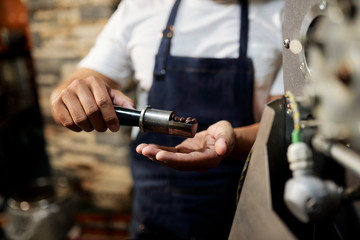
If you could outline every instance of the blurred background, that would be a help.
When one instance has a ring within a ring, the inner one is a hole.
[[[130,139],[130,128],[122,127],[120,133],[107,132],[103,133],[75,133],[57,125],[51,117],[49,98],[51,91],[75,69],[77,64],[88,52],[102,28],[121,0],[0,0],[0,184],[1,230],[3,239],[127,239],[127,230],[130,217],[132,186],[129,167],[127,147]],[[129,88],[127,94],[132,95],[135,89]]]

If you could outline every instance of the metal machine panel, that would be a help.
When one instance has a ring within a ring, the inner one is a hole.
[[[359,125],[360,111],[358,107],[360,79],[359,75],[360,57],[360,2],[352,0],[286,0],[283,27],[283,57],[284,85],[286,92],[285,96],[267,105],[263,114],[259,130],[250,160],[245,180],[243,184],[229,239],[353,239],[360,234],[360,213],[353,204],[360,199],[360,178],[348,180],[349,169],[360,176],[360,130]]]
[[[296,239],[293,234],[280,218],[273,208],[273,192],[271,187],[270,174],[270,170],[267,145],[272,132],[276,135],[283,134],[283,129],[278,129],[275,133],[272,131],[274,122],[275,120],[283,126],[284,120],[281,114],[276,114],[276,111],[281,111],[282,105],[282,100],[277,100],[276,106],[281,108],[275,109],[267,106],[262,117],[261,124],[257,137],[247,174],[242,190],[232,227],[229,240],[248,239]],[[284,139],[277,136],[276,139]]]
[[[302,95],[309,69],[306,59],[305,52],[307,50],[298,45],[306,36],[309,31],[309,28],[317,17],[323,15],[326,10],[327,2],[323,0],[287,0],[285,6],[283,28],[284,49],[283,54],[284,84],[285,90],[289,90],[297,96],[301,96]]]

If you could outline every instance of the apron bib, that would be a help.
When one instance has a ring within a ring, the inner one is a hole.
[[[227,239],[231,226],[236,207],[236,192],[244,161],[229,159],[222,160],[218,167],[210,170],[205,173],[185,172],[169,169],[151,161],[147,158],[136,153],[135,148],[139,143],[153,143],[166,146],[175,146],[185,139],[179,137],[150,133],[140,133],[137,138],[131,145],[131,164],[134,181],[134,201],[131,230],[131,236],[135,239]],[[156,58],[153,84],[149,94],[149,104],[155,108],[175,111],[178,116],[195,117],[199,124],[199,131],[220,120],[226,120],[232,123],[233,127],[239,127],[254,123],[252,106],[254,73],[251,59],[247,58],[248,18],[248,8],[246,0],[241,0],[241,20],[239,58],[224,58],[226,59],[179,57],[170,55],[171,42],[176,15],[181,0],[176,0],[167,23]]]

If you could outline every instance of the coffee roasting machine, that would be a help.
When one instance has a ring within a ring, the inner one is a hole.
[[[360,0],[286,0],[283,23],[283,61],[285,89],[286,93],[283,97],[268,104],[262,117],[260,127],[243,184],[229,239],[360,239],[359,215],[360,183],[360,20]]]

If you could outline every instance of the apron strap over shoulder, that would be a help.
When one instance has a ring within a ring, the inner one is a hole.
[[[158,80],[160,80],[164,79],[166,72],[166,66],[167,56],[169,55],[171,42],[171,38],[173,37],[174,25],[178,8],[181,1],[182,0],[176,0],[175,4],[174,4],[169,16],[167,24],[162,33],[162,37],[158,53],[158,55],[160,58],[160,64],[156,66],[155,65],[154,74],[154,78]]]
[[[247,56],[248,38],[249,21],[248,14],[248,0],[240,0],[241,4],[241,22],[240,39],[239,58],[244,58]]]
[[[169,16],[167,24],[162,33],[162,37],[158,53],[159,64],[156,65],[154,71],[154,79],[159,80],[164,80],[166,73],[166,67],[167,57],[170,53],[171,40],[173,36],[175,19],[181,0],[176,0],[173,6]],[[239,0],[241,7],[240,6],[241,12],[241,28],[239,32],[240,36],[239,58],[246,58],[247,54],[248,40],[248,30],[249,26],[248,13],[248,0]]]

